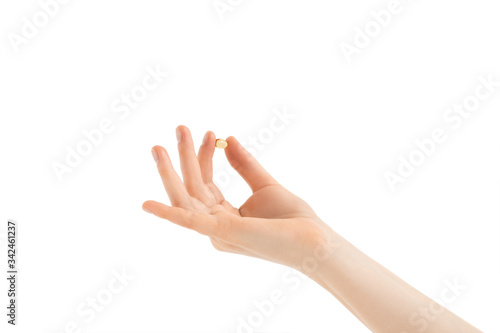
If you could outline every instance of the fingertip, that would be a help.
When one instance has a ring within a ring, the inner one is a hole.
[[[158,154],[163,147],[159,146],[160,145],[156,145],[152,147],[151,150],[156,152]]]
[[[152,203],[155,201],[147,201],[142,204],[142,209],[146,212],[151,214],[155,214],[154,213],[152,209],[152,205],[153,207]]]
[[[187,126],[183,125],[179,125],[176,127],[176,131],[177,130],[183,131],[188,130]]]
[[[233,151],[239,147],[241,147],[241,145],[237,139],[233,136],[230,136],[226,138],[227,146],[225,150],[226,152],[226,154],[231,152],[232,151]]]
[[[207,131],[203,139],[202,144],[203,145],[207,145],[214,141],[215,140],[215,136],[214,132],[210,131]]]
[[[177,125],[176,132],[179,133],[179,132],[181,133],[183,138],[191,134],[189,128],[187,126],[183,125],[179,125],[178,127]]]
[[[239,159],[243,157],[246,157],[249,153],[241,143],[233,136],[229,136],[226,140],[228,146],[224,149],[226,156],[232,160],[237,159]]]
[[[154,151],[159,154],[163,152],[164,151],[166,151],[164,147],[157,145],[156,145],[152,147],[152,150],[156,150]]]
[[[153,157],[158,165],[163,165],[163,162],[167,160],[168,161],[169,160],[169,156],[167,151],[164,147],[157,145],[155,145],[152,149]],[[154,153],[156,153],[156,157],[155,155]]]

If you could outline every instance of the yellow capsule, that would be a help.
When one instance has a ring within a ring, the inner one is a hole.
[[[224,139],[217,139],[215,143],[215,146],[218,148],[222,149],[226,148],[228,144],[227,143]]]

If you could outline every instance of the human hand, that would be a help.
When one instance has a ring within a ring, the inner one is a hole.
[[[251,256],[286,265],[301,270],[305,259],[314,255],[319,244],[327,244],[333,232],[326,224],[322,222],[307,203],[290,192],[278,183],[234,137],[229,137],[227,141],[228,145],[225,149],[226,156],[231,165],[249,185],[253,193],[238,210],[227,201],[212,180],[213,171],[212,164],[216,138],[213,132],[207,132],[197,155],[195,154],[193,142],[189,129],[180,125],[177,129],[178,146],[183,182],[179,177],[172,166],[168,153],[163,147],[156,146],[151,150],[172,206],[153,201],[146,201],[143,205],[144,210],[157,216],[210,237],[211,242],[217,250]]]

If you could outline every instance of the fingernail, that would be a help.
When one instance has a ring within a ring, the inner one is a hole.
[[[150,210],[144,207],[143,206],[143,210],[148,213],[152,214],[154,213]]]
[[[180,143],[180,142],[182,139],[182,133],[180,129],[181,128],[177,128],[176,130],[176,134],[178,143]]]
[[[206,144],[207,140],[208,142],[209,132],[207,132],[204,137],[202,143],[202,145]]]
[[[151,151],[153,158],[156,164],[158,163],[159,159],[159,158],[158,154],[154,148]]]

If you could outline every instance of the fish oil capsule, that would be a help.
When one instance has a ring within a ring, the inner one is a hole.
[[[224,139],[217,139],[215,143],[215,145],[217,148],[224,149],[226,148],[228,144],[227,143]]]

